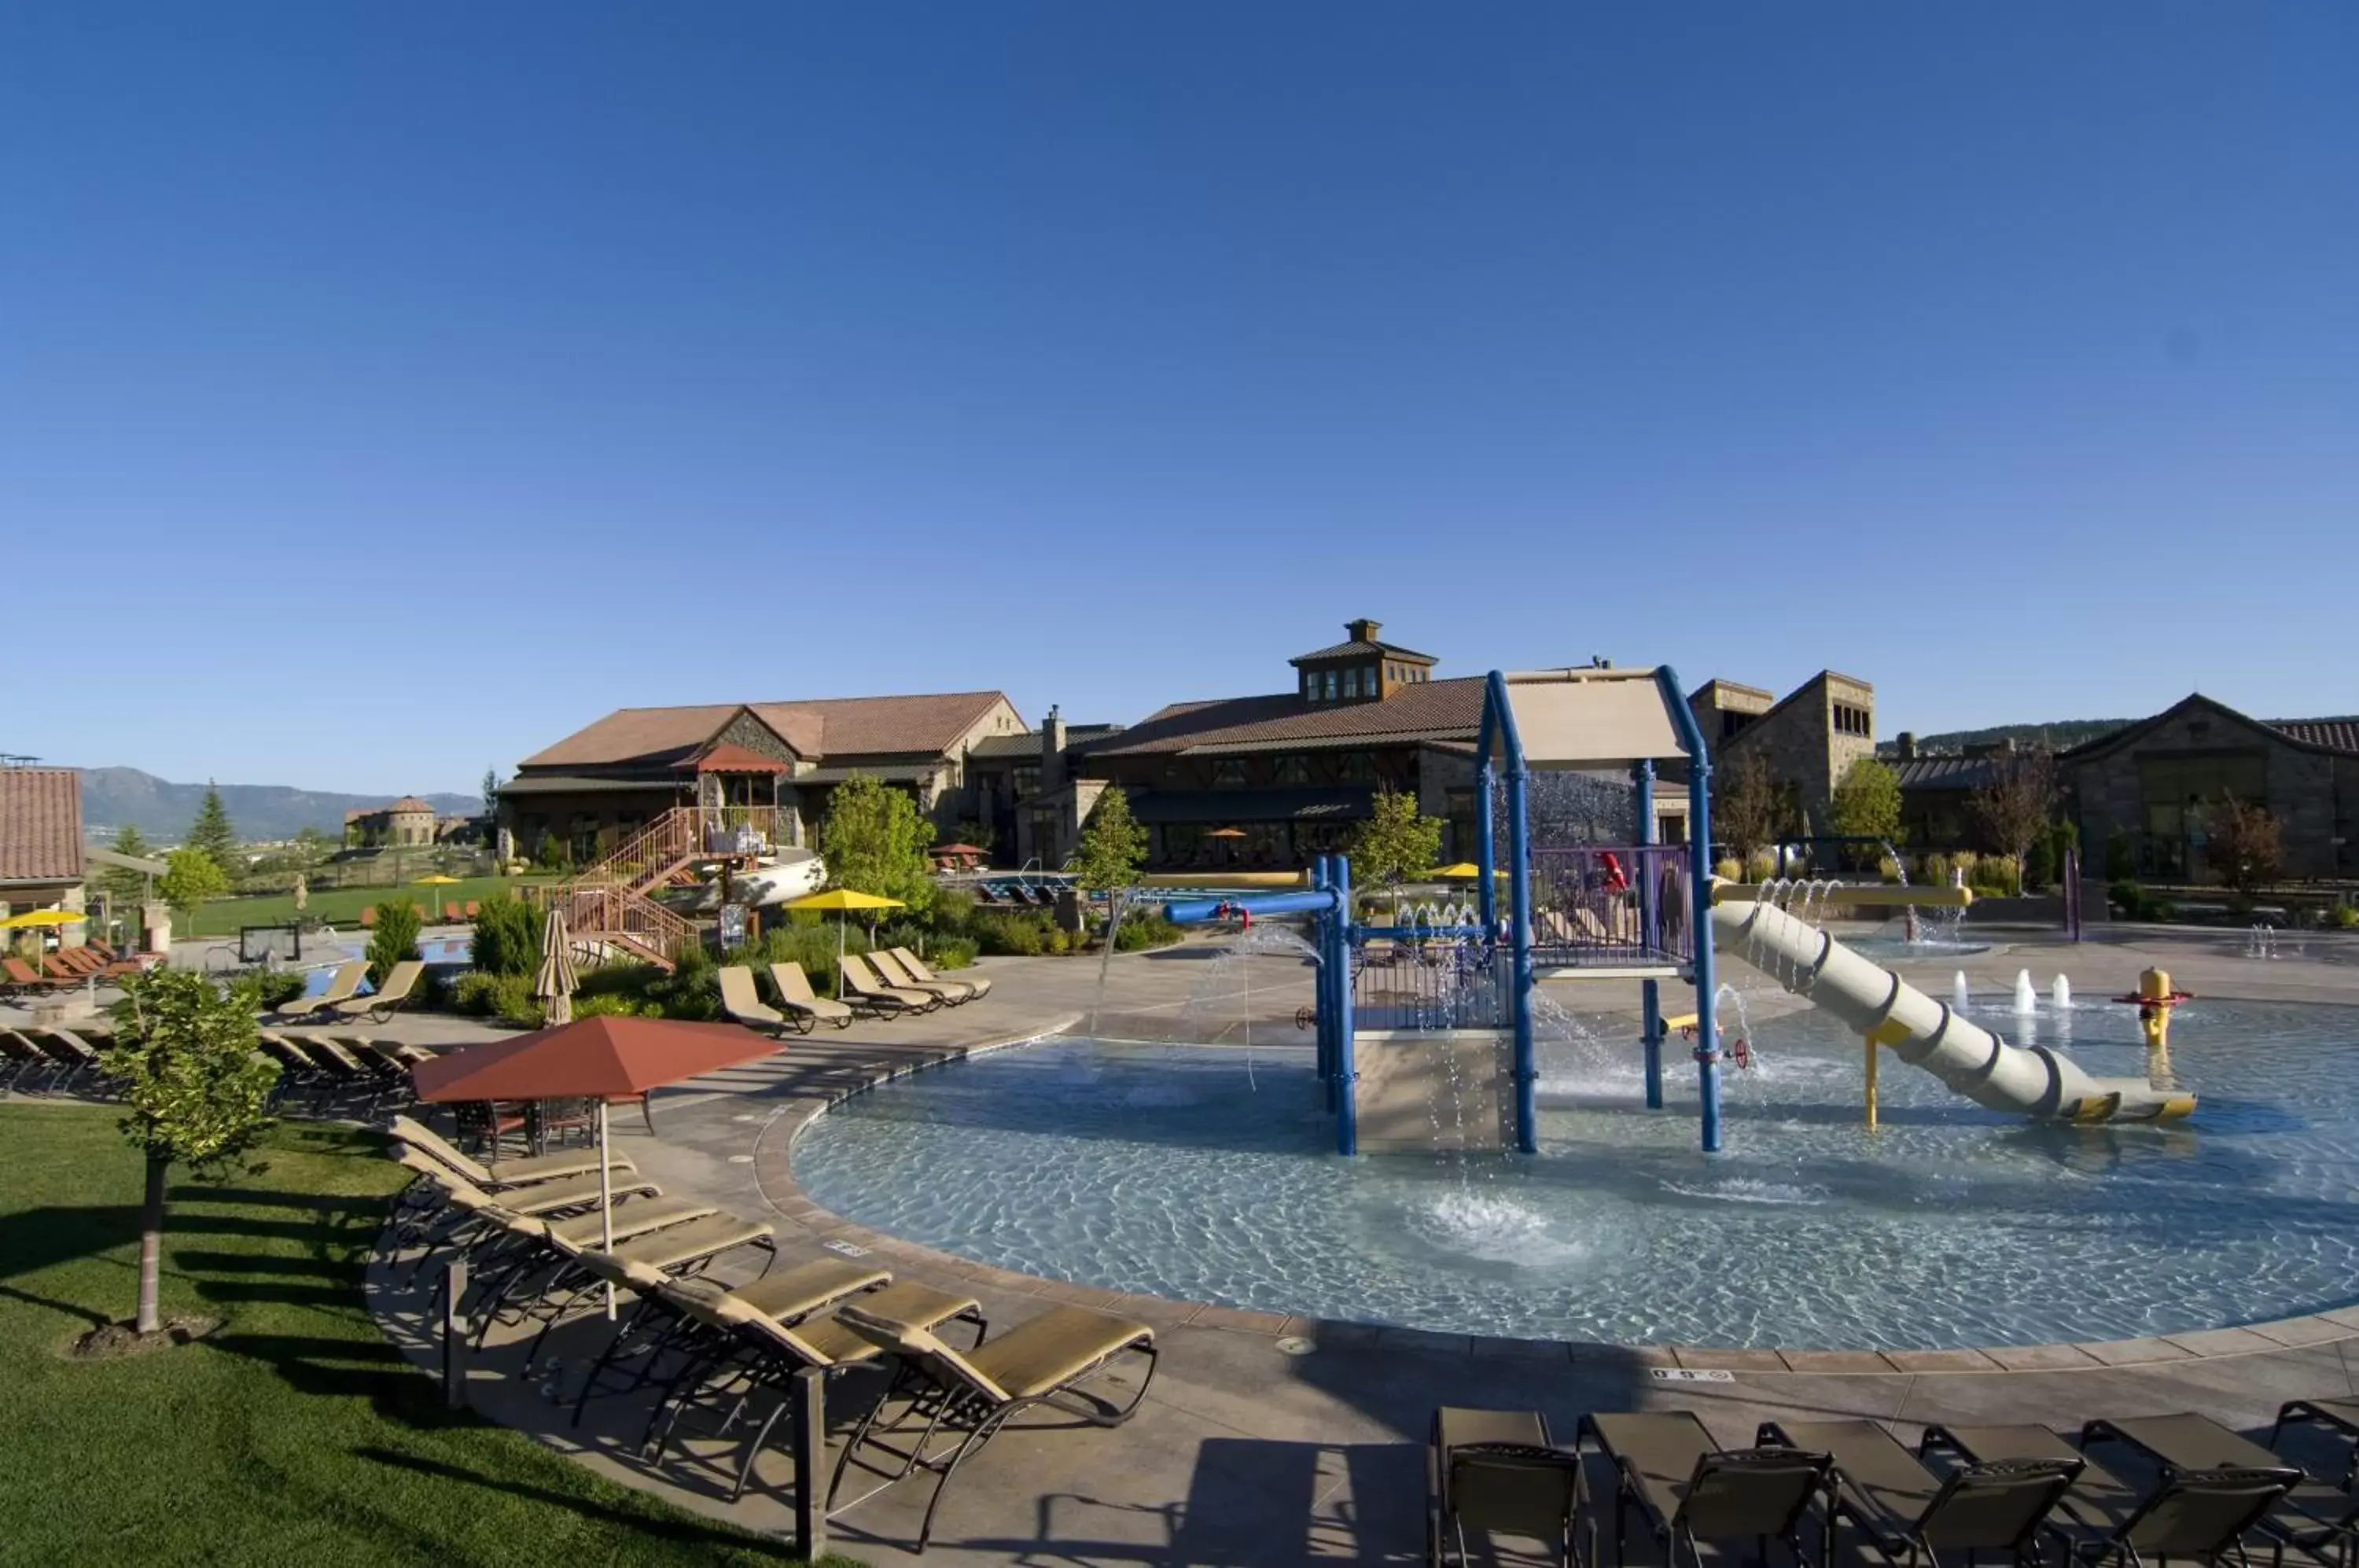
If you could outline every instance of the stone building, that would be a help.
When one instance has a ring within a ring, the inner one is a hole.
[[[361,809],[346,812],[344,819],[344,843],[350,847],[395,847],[432,844],[438,838],[437,814],[430,804],[415,797],[404,797],[385,806]]]
[[[85,865],[78,770],[65,768],[0,768],[0,917],[49,907],[79,911],[85,908]],[[86,928],[78,924],[56,928],[55,935],[64,944],[80,945]]]
[[[2200,694],[2192,694],[2159,714],[2076,746],[2059,757],[2060,776],[2091,865],[2102,866],[2109,842],[2125,844],[2140,877],[2198,882],[2215,880],[2203,862],[2212,815],[2226,797],[2264,804],[2281,825],[2287,876],[2304,878],[2348,877],[2359,869],[2352,841],[2359,818],[2359,717],[2257,721]]]
[[[1027,726],[1002,692],[989,691],[619,710],[525,759],[500,790],[496,841],[501,856],[541,857],[551,845],[575,866],[593,863],[676,806],[740,807],[775,829],[775,843],[809,844],[835,787],[857,772],[907,791],[939,829],[950,830],[978,813],[967,768],[974,746],[995,737],[1024,736]]]
[[[1875,754],[1875,691],[1868,681],[1824,670],[1780,700],[1773,700],[1769,691],[1721,680],[1711,681],[1690,694],[1690,702],[1717,769],[1748,755],[1761,758],[1774,780],[1790,791],[1810,834],[1832,833],[1830,813],[1833,788],[1855,761]]]
[[[1125,727],[1114,724],[1068,724],[1054,705],[1037,731],[987,736],[970,748],[967,765],[969,784],[977,807],[973,820],[986,838],[982,844],[997,863],[1020,866],[1035,862],[1050,869],[1061,864],[1077,846],[1080,830],[1095,806],[1104,781],[1082,777],[1080,759],[1093,748],[1112,742]]]

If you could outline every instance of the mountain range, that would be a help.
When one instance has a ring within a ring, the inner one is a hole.
[[[88,837],[102,844],[123,825],[135,825],[152,842],[176,844],[194,819],[208,784],[170,782],[136,768],[114,767],[82,769],[81,785],[82,817]],[[399,797],[398,791],[369,796],[310,790],[287,786],[225,784],[216,786],[233,826],[244,840],[287,839],[307,825],[340,840],[346,811],[384,805]],[[419,796],[442,815],[476,815],[484,810],[480,796],[434,792]]]

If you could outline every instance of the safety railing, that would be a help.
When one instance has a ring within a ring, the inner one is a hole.
[[[1480,926],[1359,928],[1354,933],[1353,983],[1354,1023],[1357,1029],[1423,1030],[1512,1027],[1512,993],[1509,987],[1510,963],[1506,953],[1490,942]]]
[[[1685,845],[1587,845],[1535,849],[1531,854],[1531,907],[1535,964],[1544,968],[1684,965],[1693,962],[1693,934],[1689,918],[1690,854]]]

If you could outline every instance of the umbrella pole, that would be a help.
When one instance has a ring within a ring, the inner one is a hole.
[[[836,999],[841,1000],[843,995],[844,985],[842,968],[842,963],[845,951],[845,932],[846,918],[840,914],[839,922],[839,964],[836,977]]]
[[[614,1246],[608,1105],[606,1098],[601,1095],[598,1102],[598,1132],[600,1160],[602,1228],[603,1250],[611,1255]],[[616,1316],[615,1294],[612,1280],[608,1279],[604,1286],[605,1316],[612,1322]]]

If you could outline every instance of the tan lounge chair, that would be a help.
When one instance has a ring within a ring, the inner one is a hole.
[[[402,1165],[440,1183],[448,1191],[472,1190],[517,1214],[538,1218],[585,1208],[595,1210],[603,1190],[618,1199],[627,1195],[661,1196],[661,1187],[629,1171],[610,1171],[603,1188],[599,1175],[573,1175],[492,1192],[464,1179],[426,1152],[397,1142],[395,1157]]]
[[[2261,1477],[2276,1476],[2283,1483],[2281,1492],[2252,1522],[2276,1541],[2299,1547],[2348,1563],[2354,1542],[2359,1542],[2359,1493],[2310,1478],[2301,1467],[2207,1417],[2189,1411],[2172,1415],[2089,1421],[2081,1435],[2082,1447],[2107,1441],[2126,1443],[2145,1453],[2175,1477],[2203,1474],[2242,1476],[2247,1488],[2262,1486]]]
[[[1806,1560],[1799,1530],[1803,1515],[1824,1490],[1832,1464],[1829,1455],[1780,1447],[1723,1451],[1691,1411],[1665,1411],[1582,1416],[1577,1438],[1593,1440],[1613,1465],[1617,1478],[1615,1509],[1617,1563],[1622,1560],[1625,1513],[1635,1508],[1661,1546],[1666,1562],[1677,1568],[1682,1545],[1690,1563],[1701,1568],[1700,1543],[1704,1541],[1755,1542],[1772,1537],[1787,1544],[1798,1563]]]
[[[945,1005],[959,1006],[974,998],[974,991],[962,983],[937,981],[919,982],[911,975],[887,952],[877,950],[867,955],[866,962],[887,985],[895,989],[914,991],[933,996]]]
[[[802,1021],[803,1032],[807,1033],[821,1021],[829,1022],[839,1029],[848,1029],[853,1018],[853,1009],[842,1002],[816,996],[805,972],[798,962],[771,963],[768,973],[785,1007]]]
[[[386,1023],[395,1010],[407,1001],[426,967],[421,961],[403,961],[396,964],[387,975],[385,985],[367,996],[352,996],[331,1003],[327,1010],[344,1019],[354,1019],[364,1017],[377,1024]]]
[[[353,960],[340,965],[333,973],[327,986],[318,996],[299,996],[280,1005],[276,1015],[282,1018],[300,1018],[321,1012],[353,996],[366,975],[368,965],[365,960]]]
[[[494,1191],[598,1171],[600,1157],[595,1148],[553,1152],[539,1156],[499,1161],[491,1167],[474,1160],[423,1124],[407,1116],[397,1115],[391,1119],[390,1134],[480,1186]],[[609,1157],[608,1167],[614,1172],[636,1172],[635,1164],[625,1156],[617,1152]]]
[[[967,1351],[956,1350],[928,1328],[875,1313],[858,1302],[839,1307],[836,1319],[900,1359],[894,1383],[862,1420],[841,1453],[829,1493],[828,1510],[839,1511],[835,1497],[853,1463],[884,1481],[843,1508],[849,1508],[922,1469],[937,1475],[915,1549],[924,1552],[947,1483],[960,1465],[1017,1415],[1043,1406],[1096,1426],[1122,1425],[1136,1411],[1152,1382],[1158,1355],[1150,1325],[1078,1307],[1056,1306]],[[1080,1386],[1129,1355],[1145,1358],[1145,1369],[1129,1399],[1119,1404],[1082,1392]],[[881,1428],[877,1418],[898,1396],[903,1409]],[[871,1446],[897,1465],[873,1464],[860,1456]],[[928,1452],[937,1432],[951,1441],[940,1452]],[[907,1448],[887,1440],[900,1436]]]
[[[847,1002],[855,1007],[864,1007],[881,1013],[914,1012],[922,1013],[933,1011],[942,1004],[940,998],[932,994],[888,986],[858,955],[846,953],[841,956],[839,969]]]
[[[749,966],[733,965],[721,968],[718,973],[722,1009],[726,1016],[741,1025],[775,1035],[783,1033],[795,1027],[788,1017],[760,1002]]]
[[[978,974],[962,973],[954,976],[940,976],[931,970],[906,946],[889,950],[891,955],[900,963],[901,966],[919,982],[931,983],[940,980],[967,986],[977,999],[988,995],[992,987],[991,978]]]
[[[1428,1562],[1430,1568],[1442,1568],[1453,1545],[1460,1568],[1468,1568],[1475,1560],[1468,1549],[1467,1531],[1527,1537],[1554,1543],[1566,1568],[1594,1559],[1576,1545],[1575,1524],[1586,1506],[1583,1470],[1577,1453],[1553,1445],[1545,1416],[1536,1411],[1437,1408],[1427,1453],[1428,1508]],[[1494,1549],[1484,1555],[1494,1562],[1501,1555]]]
[[[1999,1461],[1970,1465],[1938,1477],[1883,1427],[1867,1420],[1763,1422],[1757,1441],[1828,1454],[1837,1484],[1832,1498],[1837,1515],[1856,1522],[1886,1562],[1938,1567],[1941,1550],[1963,1552],[1971,1563],[1980,1552],[2002,1552],[2020,1564],[2038,1561],[2039,1533],[2086,1463],[2076,1457]]]

